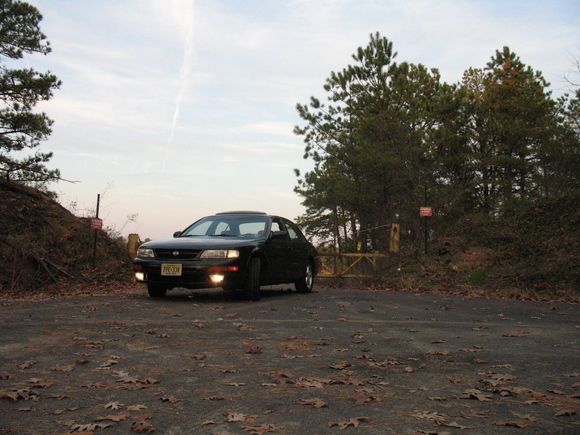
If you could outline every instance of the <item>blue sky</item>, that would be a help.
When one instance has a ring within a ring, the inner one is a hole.
[[[60,169],[64,178],[81,181],[76,184],[59,183],[53,186],[63,205],[83,215],[93,208],[97,192],[102,194],[101,215],[107,225],[125,234],[136,231],[141,237],[165,238],[203,215],[225,210],[241,209],[262,210],[293,219],[304,211],[293,191],[295,183],[294,168],[307,169],[301,138],[292,135],[293,126],[300,122],[295,110],[296,102],[306,102],[311,95],[323,97],[322,86],[330,71],[344,68],[357,47],[368,43],[369,33],[378,31],[392,41],[399,59],[439,68],[445,81],[457,82],[466,68],[484,66],[495,50],[507,45],[527,64],[542,71],[558,96],[569,88],[563,77],[574,75],[574,59],[580,58],[580,1],[471,1],[287,0],[283,1],[185,0],[31,0],[44,16],[41,27],[54,49],[48,56],[27,56],[22,64],[55,73],[64,83],[53,99],[40,106],[55,120],[53,135],[41,148],[55,152],[51,165]],[[130,214],[138,214],[136,222],[126,222]]]

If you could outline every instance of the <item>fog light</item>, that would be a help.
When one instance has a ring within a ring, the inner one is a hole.
[[[218,274],[213,274],[209,276],[212,283],[214,284],[218,284],[222,283],[224,279],[224,275]]]
[[[135,278],[136,280],[141,282],[145,280],[145,276],[144,272],[136,272],[135,274]]]

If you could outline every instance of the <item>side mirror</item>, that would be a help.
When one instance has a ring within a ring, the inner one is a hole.
[[[270,238],[273,240],[283,240],[287,238],[287,231],[272,231],[270,234]]]
[[[173,233],[173,237],[175,238],[179,237],[182,233],[182,231],[177,231]]]

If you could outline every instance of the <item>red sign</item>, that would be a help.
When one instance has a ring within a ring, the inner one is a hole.
[[[101,230],[103,226],[103,222],[102,219],[96,218],[92,218],[90,228],[93,229],[97,230]]]
[[[431,207],[420,207],[420,217],[430,217],[433,215],[433,211]]]

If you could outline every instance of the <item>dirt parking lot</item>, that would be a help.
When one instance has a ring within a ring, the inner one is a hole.
[[[439,434],[450,433],[580,433],[580,306],[567,304],[501,301],[407,293],[320,289],[310,294],[299,294],[279,287],[266,290],[261,301],[252,303],[219,291],[175,292],[162,300],[149,299],[144,292],[99,296],[83,296],[37,301],[0,301],[0,432],[10,434],[83,432],[88,433],[205,433],[209,434],[280,433],[290,434],[331,433]]]

